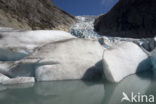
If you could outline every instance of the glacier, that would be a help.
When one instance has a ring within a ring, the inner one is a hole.
[[[110,67],[108,68],[103,66],[101,69],[103,69],[104,73],[102,73],[109,81],[114,82],[118,82],[124,78],[128,76],[137,72],[137,66],[145,59],[149,57],[154,67],[155,59],[155,52],[151,53],[151,51],[155,49],[155,42],[154,38],[136,39],[130,38],[110,37],[106,36],[102,36],[94,31],[94,23],[96,16],[77,16],[77,23],[72,26],[69,33],[63,31],[53,30],[39,30],[31,31],[21,30],[5,27],[0,27],[0,73],[10,78],[23,77],[35,77],[36,82],[38,77],[43,76],[43,79],[38,81],[44,81],[47,77],[49,78],[45,80],[57,80],[82,79],[83,76],[87,75],[91,76],[97,72],[97,70],[93,70],[94,67],[101,66],[102,63]],[[57,72],[56,76],[63,76],[67,74],[66,76],[61,78],[51,78],[55,71]],[[120,43],[129,44],[133,45],[127,45],[124,49]],[[51,72],[51,76],[48,76],[47,72]],[[42,73],[42,70],[46,71],[44,70],[47,69],[46,73]],[[111,58],[106,57],[111,53]],[[55,62],[58,62],[58,64],[54,66]],[[114,70],[117,68],[114,66],[118,66],[118,70]],[[132,65],[135,61],[135,66]],[[146,63],[150,66],[152,64]],[[117,60],[113,60],[114,57]],[[128,62],[131,60],[134,62]],[[124,61],[126,64],[123,65]],[[57,66],[59,68],[54,68]],[[137,54],[137,57],[134,56]],[[65,70],[62,69],[65,68]]]
[[[77,16],[77,23],[72,26],[70,30],[71,30],[71,34],[79,38],[85,38],[94,39],[98,40],[105,49],[104,53],[103,54],[103,64],[104,64],[103,68],[106,79],[107,79],[112,82],[118,82],[120,81],[127,76],[131,74],[133,74],[139,72],[138,69],[139,65],[142,64],[141,66],[142,68],[144,67],[146,71],[147,70],[151,69],[151,65],[150,60],[154,60],[152,62],[154,67],[155,67],[154,62],[155,64],[154,58],[155,60],[155,54],[151,55],[151,52],[155,49],[156,45],[156,40],[155,42],[154,38],[145,38],[137,39],[131,38],[111,37],[104,35],[106,36],[101,36],[96,32],[94,30],[94,22],[97,17],[98,16]],[[122,48],[123,45],[117,45],[122,43],[123,43],[124,43],[124,45],[128,44],[132,44],[126,46],[128,47]],[[108,54],[111,54],[111,59],[106,57],[110,55]],[[114,57],[117,60],[113,60]],[[151,56],[153,58],[148,58]],[[104,66],[109,66],[108,68]],[[145,60],[147,61],[144,62],[144,59]],[[144,65],[142,63],[143,60]]]
[[[143,51],[147,51],[147,53],[151,51],[155,48],[156,44],[154,39],[152,38],[144,38],[140,39],[128,38],[114,37],[102,36],[95,31],[94,28],[94,22],[97,17],[98,19],[98,16],[76,16],[77,21],[76,24],[73,25],[70,29],[70,33],[75,36],[79,38],[84,38],[95,39],[99,40],[99,42],[103,44],[105,48],[111,48],[111,45],[115,45],[116,43],[117,42],[122,41],[133,42],[137,44],[142,48],[146,50]],[[107,44],[108,43],[110,44]]]
[[[52,42],[66,39],[75,38],[75,37],[71,35],[72,34],[63,31],[51,30],[37,30],[33,31],[19,30],[14,29],[5,27],[0,27],[0,60],[3,61],[15,61],[23,58],[27,56],[33,52],[34,50],[35,49],[44,45],[50,42]]]
[[[103,54],[103,70],[105,75],[107,79],[108,80],[112,82],[118,82],[122,80],[124,78],[132,74],[134,74],[138,72],[141,72],[146,71],[152,68],[150,63],[150,59],[149,59],[147,54],[137,45],[135,43],[129,42],[120,42],[122,43],[117,43],[117,44],[116,48],[110,49],[105,50]]]
[[[95,39],[101,36],[99,35],[94,30],[94,22],[97,17],[98,16],[76,16],[77,21],[76,24],[73,25],[70,30],[71,34],[75,35],[76,37],[83,38],[95,38]]]

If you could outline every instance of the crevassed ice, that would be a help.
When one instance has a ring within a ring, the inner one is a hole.
[[[94,30],[94,23],[96,16],[77,16],[76,19],[77,19],[77,23],[72,26],[70,30],[72,32],[70,33],[76,36],[76,37],[83,38],[97,38],[101,36],[97,34]]]
[[[72,34],[77,37],[82,38],[86,38],[97,39],[101,42],[100,43],[104,44],[104,45],[106,48],[110,48],[112,46],[108,46],[111,45],[106,43],[111,43],[114,44],[119,41],[125,41],[134,42],[141,46],[145,49],[149,51],[153,50],[155,47],[155,42],[153,38],[139,39],[127,38],[115,37],[101,36],[96,32],[94,30],[94,22],[97,17],[98,16],[76,16],[77,22],[77,23],[72,26],[70,30],[71,34]],[[108,41],[105,43],[105,42],[103,43],[104,42],[102,41]]]

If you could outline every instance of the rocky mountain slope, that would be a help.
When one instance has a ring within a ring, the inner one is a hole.
[[[106,14],[101,16],[97,19],[96,20],[94,24],[95,30],[101,34],[105,35],[121,37],[125,37],[140,38],[153,37],[156,33],[156,12],[155,14],[156,8],[156,1],[154,0],[121,0]]]
[[[68,31],[70,26],[75,22],[75,18],[71,15],[67,13],[59,8],[50,0],[0,0],[0,26],[11,27],[21,29],[43,29],[59,29]]]

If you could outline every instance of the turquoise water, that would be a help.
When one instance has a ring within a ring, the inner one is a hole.
[[[117,84],[110,83],[104,80],[91,82],[78,80],[74,81],[62,81],[46,82],[42,82],[34,84],[30,83],[28,84],[9,86],[0,86],[0,104],[133,104],[126,101],[125,101],[121,103],[122,93],[123,92],[125,92],[128,96],[131,92],[138,93],[149,95],[153,94],[156,98],[156,82],[154,78],[153,77],[152,73],[148,72],[137,75],[132,75],[126,78],[119,83]],[[138,103],[141,104],[147,104],[145,103]],[[149,104],[151,103],[146,103]]]

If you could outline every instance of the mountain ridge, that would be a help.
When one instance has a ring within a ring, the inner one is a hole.
[[[156,1],[154,0],[119,0],[119,2],[107,13],[101,16],[95,20],[94,26],[96,31],[103,35],[123,37],[141,38],[154,37],[156,33],[156,15],[155,13],[156,9],[155,4],[156,6]]]
[[[47,29],[56,29],[68,31],[70,26],[74,23],[75,23],[75,17],[62,10],[55,5],[52,0],[1,0],[0,3],[0,26],[9,27],[20,29],[30,30]]]

